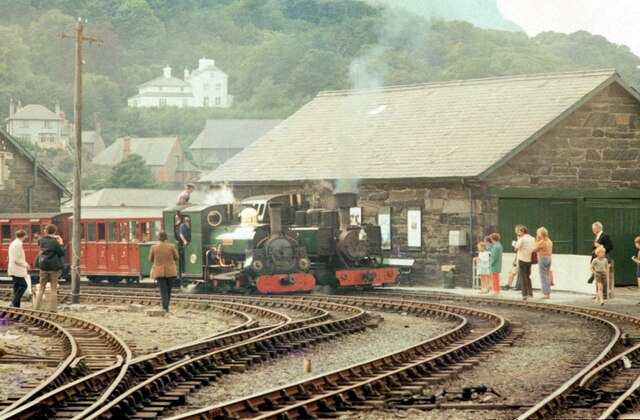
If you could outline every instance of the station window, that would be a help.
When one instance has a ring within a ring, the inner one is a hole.
[[[96,240],[96,222],[87,222],[87,241],[90,242],[95,242]]]
[[[31,225],[32,235],[32,242],[37,244],[41,236],[41,229],[40,225],[36,224],[32,224],[34,225]]]
[[[5,243],[10,243],[11,241],[11,229],[10,225],[2,225],[1,233],[2,235],[2,242]]]
[[[132,242],[138,242],[139,240],[139,222],[137,221],[130,221],[129,224],[129,235],[130,233],[129,240]]]
[[[117,223],[112,221],[108,223],[108,233],[107,231],[108,237],[108,242],[116,242],[118,237],[117,234]]]
[[[105,241],[106,239],[106,224],[104,223],[98,223],[97,228],[98,226],[98,241]]]
[[[127,222],[120,222],[119,225],[119,242],[126,242],[127,240],[128,233],[127,230]]]

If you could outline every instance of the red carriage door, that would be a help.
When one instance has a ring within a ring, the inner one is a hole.
[[[41,227],[38,219],[30,220],[31,224],[25,231],[27,233],[26,238],[23,244],[23,248],[25,252],[25,256],[27,263],[33,267],[38,254],[40,250],[39,244],[39,240],[41,236]]]
[[[89,275],[98,273],[98,265],[100,264],[98,261],[98,253],[97,230],[96,222],[84,222],[86,232],[85,230],[86,239],[83,243],[82,249],[80,253],[80,264],[82,268],[82,274]]]
[[[96,272],[102,274],[109,272],[109,256],[107,248],[107,224],[104,222],[98,222],[96,226],[98,230],[96,240]]]
[[[128,273],[137,275],[140,271],[139,252],[139,243],[142,238],[141,223],[138,221],[129,221],[129,240],[130,238],[128,249]]]
[[[117,251],[114,256],[117,262],[117,273],[129,273],[129,252],[128,248],[129,244],[129,236],[128,223],[124,221],[119,223],[119,236],[117,244]]]

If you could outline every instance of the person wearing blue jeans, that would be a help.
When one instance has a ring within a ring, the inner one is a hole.
[[[553,244],[549,237],[547,229],[544,227],[539,227],[536,232],[536,240],[534,250],[538,256],[538,262],[542,297],[544,299],[549,299],[551,291],[550,286],[550,275],[551,259]]]

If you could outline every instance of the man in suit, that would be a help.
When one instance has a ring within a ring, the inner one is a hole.
[[[601,246],[605,248],[605,258],[610,262],[611,258],[610,254],[613,249],[613,243],[609,235],[604,232],[602,223],[598,222],[594,222],[592,225],[592,231],[595,236],[592,248],[592,256],[591,261],[596,258],[596,249]],[[608,285],[604,283],[603,288],[603,298],[607,300],[607,295]],[[588,281],[589,283],[593,283],[593,276],[591,276]]]

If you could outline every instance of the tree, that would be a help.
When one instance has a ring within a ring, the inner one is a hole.
[[[158,185],[154,175],[147,166],[143,157],[136,154],[132,154],[114,166],[106,183],[106,187],[117,188],[157,188]]]
[[[44,75],[59,83],[72,83],[74,79],[74,69],[75,51],[72,43],[62,42],[59,37],[62,32],[73,33],[76,24],[75,19],[70,16],[62,14],[59,10],[49,10],[30,25],[28,32],[28,37],[31,50],[31,62],[33,73]]]

